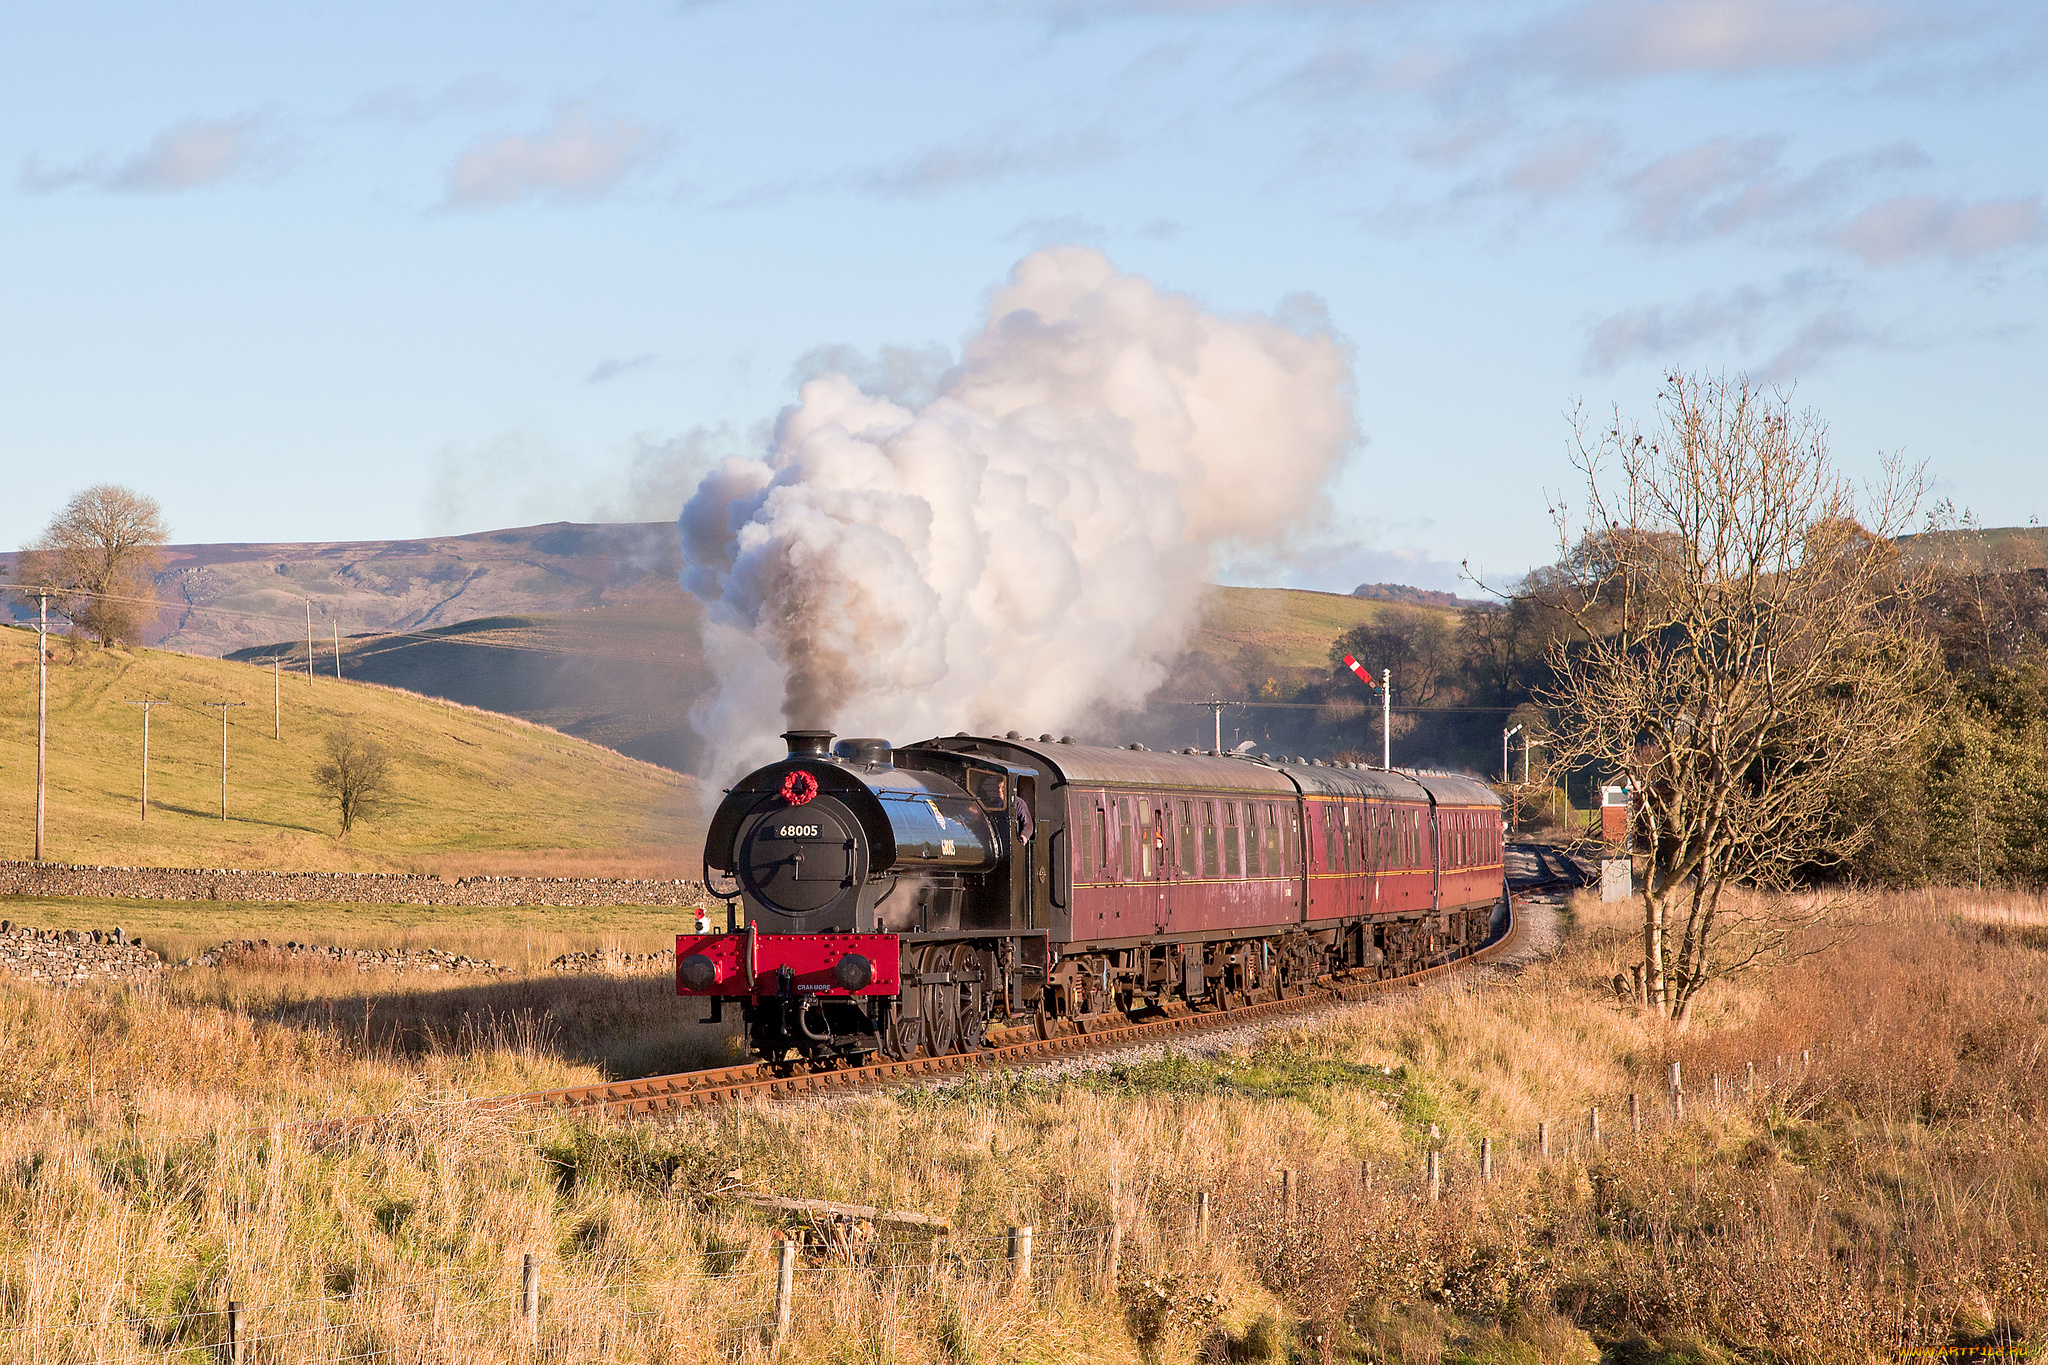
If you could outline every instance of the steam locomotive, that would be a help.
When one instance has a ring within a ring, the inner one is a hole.
[[[727,904],[727,932],[678,937],[677,993],[709,999],[712,1021],[732,1002],[742,1011],[754,1051],[772,1064],[828,1066],[975,1050],[991,1041],[1070,1034],[1155,1016],[1297,996],[1333,973],[1355,980],[1399,976],[1470,954],[1507,926],[1500,799],[1484,784],[1466,777],[1248,754],[1084,746],[1067,738],[957,735],[893,749],[887,740],[791,730],[786,759],[751,773],[727,792],[706,835],[705,885]]]

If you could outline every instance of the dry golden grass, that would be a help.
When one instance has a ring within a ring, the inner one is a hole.
[[[2001,903],[1959,896],[1885,902],[1849,942],[1772,974],[1718,989],[1682,1036],[1626,1011],[1606,986],[1632,930],[1624,912],[1582,902],[1559,956],[1508,980],[1412,993],[1280,1032],[1236,1053],[630,1124],[475,1111],[451,1101],[715,1060],[724,1043],[652,976],[426,984],[255,970],[111,992],[0,988],[0,1359],[110,1359],[164,1349],[207,1360],[229,1297],[252,1310],[263,1361],[321,1360],[376,1351],[407,1360],[528,1360],[510,1320],[522,1252],[542,1261],[544,1359],[765,1360],[775,1225],[720,1195],[730,1187],[935,1212],[959,1231],[936,1242],[884,1228],[872,1264],[821,1254],[803,1259],[788,1359],[865,1361],[1314,1360],[1441,1362],[1891,1360],[1900,1349],[2028,1338],[2048,1324],[2048,1170],[2041,1135],[2048,938],[2027,924],[1978,923]],[[271,1121],[374,1111],[399,1116],[370,1139],[318,1148],[268,1132]],[[1004,1227],[1035,1226],[1040,1272],[1029,1293],[1012,1292],[1001,1259]],[[1758,1089],[1712,1104],[1708,1077],[1740,1075],[1749,1060],[1767,1060]],[[1694,1092],[1682,1125],[1662,1107],[1662,1075],[1679,1060]],[[1424,1150],[1443,1150],[1445,1200],[1420,1198]],[[1124,1228],[1119,1282],[1098,1279],[1105,1228]],[[1192,1198],[1215,1193],[1215,1239],[1194,1244]],[[1623,1095],[1656,1096],[1640,1139],[1627,1133]],[[1582,1116],[1600,1103],[1609,1141],[1593,1149]],[[1278,1200],[1279,1171],[1299,1173],[1294,1219]],[[1480,1139],[1493,1143],[1496,1180],[1475,1179]],[[1540,1121],[1553,1124],[1551,1159],[1531,1148]]]

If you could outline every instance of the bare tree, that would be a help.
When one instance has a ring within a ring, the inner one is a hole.
[[[337,806],[342,838],[347,838],[355,822],[371,817],[394,792],[389,756],[382,746],[348,726],[329,732],[325,742],[329,760],[316,769],[313,776],[316,787]]]
[[[153,498],[116,485],[99,484],[78,493],[19,557],[15,574],[19,592],[48,591],[59,611],[75,626],[96,637],[102,646],[134,640],[140,627],[156,610],[153,574],[162,561],[157,549],[169,539],[161,508]]]
[[[1350,653],[1375,673],[1390,669],[1394,704],[1406,706],[1428,706],[1454,675],[1459,661],[1458,641],[1443,613],[1399,605],[1382,607],[1373,620],[1345,632],[1329,649],[1333,671],[1342,677],[1342,657]]]
[[[1922,722],[1935,671],[1916,608],[1927,580],[1901,561],[1895,542],[1919,500],[1919,474],[1887,462],[1884,484],[1861,495],[1829,462],[1823,424],[1751,383],[1672,374],[1659,396],[1659,425],[1647,434],[1620,416],[1597,434],[1578,421],[1572,461],[1584,476],[1586,505],[1575,523],[1563,506],[1554,509],[1562,560],[1541,591],[1576,628],[1550,648],[1553,679],[1542,699],[1555,710],[1559,758],[1625,780],[1633,796],[1637,842],[1649,865],[1642,888],[1645,1003],[1683,1025],[1702,986],[1784,949],[1796,929],[1830,913],[1824,901],[1790,895],[1800,871],[1839,862],[1860,848],[1863,832],[1830,818],[1831,806],[1855,776],[1910,739]],[[1725,898],[1737,884],[1760,894]]]

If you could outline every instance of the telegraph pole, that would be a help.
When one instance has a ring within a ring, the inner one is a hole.
[[[159,699],[146,699],[142,701],[124,703],[142,708],[144,725],[143,736],[141,782],[141,819],[146,823],[148,803],[147,781],[150,737],[150,709],[155,706],[172,704],[167,701]]]
[[[274,656],[274,740],[281,740],[281,654]]]
[[[227,764],[228,752],[227,709],[246,705],[246,703],[221,701],[223,702],[200,703],[200,705],[220,708],[222,729],[221,762],[221,819],[224,823],[227,818]]]
[[[1213,697],[1202,704],[1212,710],[1214,721],[1214,751],[1221,753],[1220,719],[1222,710],[1229,704],[1220,697]]]
[[[46,782],[47,688],[47,593],[39,593],[38,656],[38,721],[34,861],[44,861],[45,841]]]
[[[309,686],[313,684],[313,639],[310,618],[310,599],[304,599],[307,636],[307,660],[306,667]]]
[[[338,619],[333,623],[334,639],[334,654],[335,674],[337,683],[342,680],[341,663],[338,635]]]

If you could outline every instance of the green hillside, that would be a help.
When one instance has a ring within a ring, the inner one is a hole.
[[[1244,649],[1264,649],[1273,665],[1285,668],[1325,668],[1331,642],[1351,628],[1376,619],[1393,604],[1365,600],[1343,594],[1291,589],[1265,589],[1215,586],[1208,589],[1201,628],[1190,642],[1190,651],[1226,657]],[[1441,608],[1408,608],[1453,614]]]
[[[671,583],[648,605],[611,605],[573,612],[494,616],[406,634],[370,634],[340,638],[342,677],[401,688],[531,720],[679,772],[690,770],[700,742],[688,722],[688,705],[713,682],[700,657],[701,607]],[[287,671],[306,671],[306,646],[302,640],[235,651],[228,659],[265,665],[279,658]],[[313,650],[314,670],[333,676],[335,646],[316,637]]]
[[[412,870],[449,873],[516,872],[592,875],[694,875],[703,825],[695,780],[517,720],[358,683],[285,675],[278,738],[273,738],[273,674],[264,667],[153,650],[103,650],[53,636],[50,696],[48,858],[89,863],[339,870]],[[33,839],[36,703],[34,632],[0,628],[0,857],[29,858]],[[348,723],[386,745],[393,755],[397,792],[388,809],[340,841],[336,820],[311,783],[329,732]],[[142,710],[124,703],[149,697],[172,701],[151,711],[148,820],[139,818]],[[220,819],[221,712],[201,704],[221,700],[244,703],[228,712],[228,820]]]
[[[1910,560],[1934,560],[1957,572],[2007,572],[2048,567],[2048,528],[2030,526],[1932,531],[1898,537],[1899,543]]]

